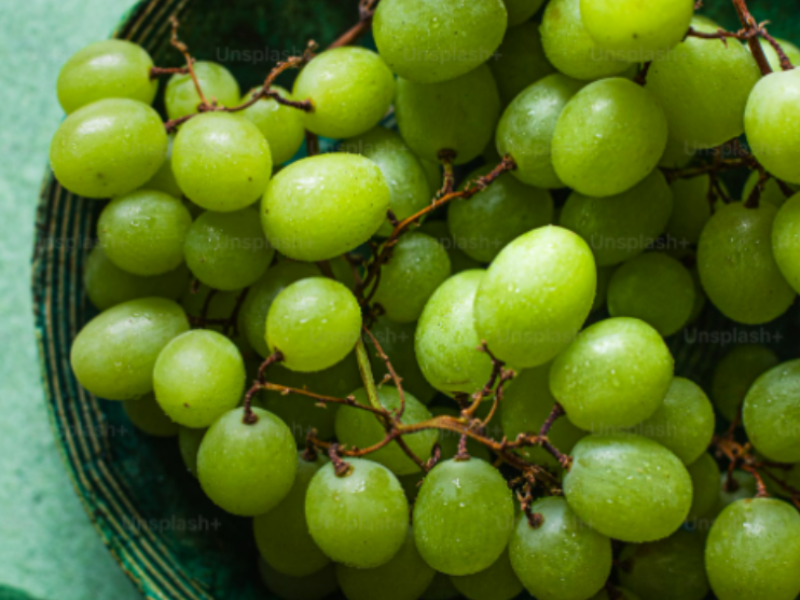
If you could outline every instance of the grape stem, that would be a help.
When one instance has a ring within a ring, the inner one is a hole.
[[[329,46],[328,49],[332,49],[353,44],[365,34],[371,27],[377,0],[360,0],[359,5],[359,21],[352,27]]]
[[[443,185],[439,192],[437,193],[436,198],[440,198],[453,192],[455,183],[454,162],[457,154],[454,150],[448,149],[439,150],[438,158],[443,168]],[[394,224],[395,228],[399,223]]]
[[[246,393],[244,399],[243,406],[244,412],[243,423],[249,425],[256,423],[259,419],[252,410],[252,400],[255,394],[264,388],[263,383],[265,379],[267,368],[272,365],[283,360],[284,356],[280,350],[276,349],[261,365],[258,371],[257,379]]]

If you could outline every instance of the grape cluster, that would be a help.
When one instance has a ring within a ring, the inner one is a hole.
[[[540,600],[703,600],[711,591],[721,600],[793,600],[800,589],[800,359],[783,362],[765,345],[739,345],[717,362],[708,390],[677,373],[668,339],[696,323],[710,305],[736,323],[762,326],[789,311],[800,284],[800,83],[800,49],[769,34],[740,0],[733,1],[743,29],[729,32],[695,12],[694,0],[449,0],[361,0],[359,24],[321,53],[315,45],[274,67],[262,85],[244,93],[225,66],[193,59],[173,17],[172,45],[186,58],[184,66],[156,67],[145,50],[121,39],[94,43],[69,59],[58,77],[58,98],[68,115],[51,141],[50,162],[60,185],[85,198],[108,199],[97,222],[98,244],[86,260],[85,291],[100,313],[77,334],[69,357],[79,385],[101,398],[123,402],[130,420],[150,436],[178,436],[181,455],[207,496],[224,511],[252,519],[263,581],[281,599],[318,600],[340,589],[349,600],[509,600],[526,591]],[[739,201],[720,174],[739,169],[752,172]],[[371,27],[378,52],[351,45]],[[164,75],[165,118],[151,107]],[[290,69],[300,69],[291,91],[274,83]],[[731,426],[717,436],[715,409]],[[336,151],[319,154],[319,135]],[[391,112],[398,131],[380,125]]]

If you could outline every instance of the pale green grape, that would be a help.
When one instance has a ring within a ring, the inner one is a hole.
[[[597,282],[595,299],[594,300],[591,311],[595,312],[605,307],[607,303],[607,294],[610,281],[617,267],[598,267],[597,272]]]
[[[483,268],[483,264],[473,259],[457,248],[454,240],[445,221],[433,220],[427,220],[416,230],[433,237],[442,244],[447,251],[451,262],[452,273],[455,274],[468,270],[480,269]]]
[[[390,204],[390,188],[379,167],[369,159],[361,156],[342,153],[334,153],[306,158],[291,164],[276,175],[268,187],[261,204],[262,225],[269,240],[281,253],[296,260],[315,261],[332,259],[355,248],[368,240],[385,221]]]
[[[719,498],[720,472],[719,466],[711,454],[705,452],[687,468],[692,480],[693,496],[689,518],[695,520],[707,516],[717,503]]]
[[[189,323],[182,308],[173,301],[161,298],[144,298],[121,303],[107,310],[87,323],[76,337],[72,345],[70,357],[72,369],[78,382],[92,394],[110,400],[125,400],[137,398],[153,390],[153,367],[160,352],[171,340],[189,329]]]
[[[196,116],[182,126],[174,141],[172,159],[172,169],[181,190],[191,201],[205,209],[221,212],[236,211],[252,204],[263,194],[271,177],[273,164],[268,142],[254,123],[238,115],[222,112],[209,112]]]
[[[540,29],[545,53],[550,62],[561,72],[570,77],[583,80],[592,80],[611,76],[624,72],[631,63],[619,59],[615,53],[604,49],[593,40],[583,23],[581,16],[581,0],[550,0],[545,11]]]
[[[565,496],[570,506],[587,525],[612,538],[637,543],[658,540],[675,532],[687,516],[692,502],[692,482],[686,468],[674,454],[653,440],[630,433],[595,434],[582,439],[574,448],[572,469],[565,475],[563,484]]]
[[[149,180],[159,169],[164,162],[168,146],[167,135],[158,113],[148,105],[135,100],[125,99],[104,99],[85,106],[70,114],[60,125],[51,141],[49,159],[58,182],[71,192],[89,198],[105,198],[133,191]]]
[[[782,206],[775,217],[772,229],[772,248],[775,261],[786,280],[796,292],[800,290],[800,261],[798,261],[798,251],[800,251],[800,194],[795,194]]]
[[[611,78],[592,83],[578,91],[562,111],[552,136],[552,163],[558,177],[568,186],[585,195],[606,197],[621,193],[633,187],[647,177],[659,162],[667,143],[667,120],[655,96],[646,89],[624,78]]]
[[[747,208],[739,201],[724,206],[712,216],[701,235],[697,256],[698,269],[704,290],[713,304],[727,317],[741,323],[752,325],[769,322],[784,313],[794,301],[796,294],[781,273],[773,255],[771,239],[773,223],[778,209],[765,202],[756,209]]]
[[[433,581],[436,572],[425,563],[416,548],[413,531],[409,526],[403,545],[390,561],[378,567],[369,569],[360,569],[341,564],[337,565],[337,579],[344,595],[349,600],[374,600],[377,594],[384,600],[417,600]]]
[[[179,426],[168,417],[157,402],[154,395],[151,393],[140,398],[123,401],[123,407],[126,414],[132,423],[140,430],[149,435],[157,437],[172,437],[178,435]]]
[[[540,365],[549,361],[572,340],[583,324],[590,311],[594,299],[596,286],[596,268],[590,249],[580,237],[561,227],[547,226],[532,231],[518,237],[504,248],[489,267],[475,297],[475,327],[481,339],[485,341],[498,358],[522,368]]]
[[[759,377],[749,390],[745,399],[742,413],[743,421],[748,437],[757,450],[773,461],[787,463],[800,462],[800,439],[797,434],[800,429],[800,360],[792,360],[774,367]]]
[[[205,429],[194,429],[183,427],[179,427],[178,437],[180,454],[187,469],[193,476],[197,477],[197,458],[200,446],[207,430]]]
[[[60,71],[57,82],[57,91],[59,102],[66,113],[71,113],[85,105],[105,98],[126,98],[151,104],[158,88],[158,79],[150,79],[150,70],[153,66],[152,59],[145,49],[138,45],[125,40],[112,39],[95,42],[78,51],[69,58]]]
[[[332,366],[344,359],[353,349],[361,331],[361,311],[353,293],[340,283],[323,277],[301,279],[289,285],[276,296],[268,312],[266,328],[266,340],[271,351],[281,350],[284,357],[283,364],[291,370],[307,372],[319,371]]]
[[[373,302],[382,306],[388,318],[401,323],[413,322],[419,318],[426,303],[433,293],[451,274],[450,259],[444,247],[435,239],[425,234],[417,232],[411,232],[402,236],[394,247],[390,261],[383,266],[377,289],[373,297]]]
[[[421,600],[453,600],[460,597],[460,593],[453,584],[450,576],[437,572],[433,581],[426,591],[420,597]]]
[[[718,518],[709,534],[705,552],[706,567],[711,587],[719,600],[731,600],[742,598],[753,600],[793,600],[800,592],[800,571],[795,567],[800,561],[800,515],[792,506],[781,501],[766,498],[740,500],[726,508]]]
[[[502,41],[508,22],[507,12],[502,0],[472,0],[468,5],[459,0],[385,0],[379,4],[374,16],[373,31],[379,52],[392,70],[402,78],[423,83],[434,83],[453,79],[469,72],[489,60]]]
[[[401,221],[423,209],[431,202],[432,194],[425,170],[421,162],[396,132],[380,127],[376,127],[363,135],[345,140],[340,146],[340,151],[363,155],[371,160],[379,167],[390,189],[389,209],[393,212],[396,218]],[[375,234],[388,238],[394,228],[387,219]]]
[[[710,188],[710,178],[707,174],[702,176],[685,179],[678,179],[670,184],[673,197],[673,211],[666,228],[666,233],[674,238],[679,247],[684,249],[688,246],[697,244],[704,227],[710,218],[712,213],[708,195]]]
[[[172,149],[174,142],[174,135],[168,135],[168,147],[166,157],[161,166],[148,182],[142,185],[143,189],[163,192],[177,198],[182,198],[182,192],[175,178],[172,168]],[[183,200],[185,204],[192,215],[192,217],[196,216],[192,208],[194,205],[186,199]]]
[[[237,406],[243,395],[245,386],[245,366],[241,355],[233,342],[220,333],[204,330],[194,330],[173,339],[161,352],[155,365],[153,374],[156,397],[161,407],[172,420],[186,427],[197,428],[208,427],[222,415]]]
[[[220,64],[208,61],[196,61],[193,66],[195,75],[207,101],[215,100],[220,105],[228,107],[236,106],[241,96],[239,87],[233,75],[224,67]],[[181,73],[173,75],[168,82],[165,93],[165,103],[169,119],[177,119],[198,112],[198,107],[201,101],[190,75]]]
[[[332,563],[315,573],[305,577],[293,577],[282,574],[271,567],[263,560],[259,560],[259,573],[264,583],[269,590],[282,600],[322,600],[329,597],[339,589],[336,574],[336,567]]]
[[[671,336],[687,324],[694,308],[695,293],[693,280],[688,270],[677,260],[663,253],[650,252],[635,257],[621,265],[614,273],[609,283],[607,300],[609,312],[613,317],[622,316],[638,318],[650,324],[663,336]]]
[[[253,522],[253,531],[260,555],[272,568],[285,575],[293,577],[304,577],[317,572],[329,564],[330,560],[316,545],[308,532],[305,511],[305,497],[311,479],[325,463],[321,457],[313,461],[305,460],[300,453],[296,475],[293,486],[284,499],[267,513],[256,516]]]
[[[485,190],[479,192],[468,200],[455,200],[448,205],[448,226],[457,247],[474,259],[483,262],[491,262],[506,245],[519,236],[536,228],[553,223],[553,200],[547,191],[525,185],[516,179],[507,175],[501,177]],[[468,176],[467,181],[474,180],[490,172],[493,167],[488,165],[478,169]]]
[[[642,321],[625,317],[606,319],[587,328],[554,360],[550,373],[550,387],[553,394],[565,409],[571,422],[584,430],[601,430],[606,428],[631,427],[653,415],[661,405],[673,379],[673,360],[668,348],[656,330]]]
[[[775,40],[780,46],[789,59],[793,66],[800,66],[800,48],[785,39],[776,38]],[[770,43],[757,39],[758,42],[762,49],[769,64],[773,71],[780,72],[782,69],[779,58],[777,53]]]
[[[694,37],[688,37],[669,52],[653,61],[648,73],[646,88],[656,96],[666,115],[671,136],[682,141],[693,150],[714,147],[740,135],[744,132],[744,112],[748,97],[760,77],[760,71],[753,58],[741,43],[710,43],[706,40]],[[692,27],[703,33],[715,33],[719,27],[693,21]]]
[[[759,202],[767,202],[780,208],[788,199],[775,178],[769,178],[760,194]],[[747,180],[743,189],[741,196],[744,201],[748,200],[752,192],[759,180],[760,175],[758,171],[753,171]]]
[[[667,168],[671,168],[678,169],[686,167],[694,155],[694,151],[687,142],[669,136],[665,150],[659,162],[659,166]]]
[[[402,488],[396,477],[382,465],[365,459],[347,458],[346,462],[350,465],[349,472],[343,476],[337,476],[331,462],[319,470],[310,483],[306,497],[305,508],[309,532],[316,543],[332,560],[351,567],[369,569],[385,565],[398,553],[406,540],[408,525],[408,504]]]
[[[470,575],[489,568],[505,550],[513,527],[514,513],[512,494],[500,473],[488,463],[476,458],[463,461],[451,460],[440,462],[427,474],[420,490],[413,512],[414,532],[417,547],[425,562],[439,571],[451,575]]]
[[[302,111],[296,108],[280,104],[273,98],[266,97],[260,99],[246,109],[242,110],[239,114],[254,123],[265,137],[269,145],[273,163],[278,166],[288,161],[295,155],[302,145],[305,138],[305,134]],[[294,100],[293,96],[284,88],[272,85],[270,91],[278,93],[283,99]],[[241,99],[241,104],[247,103],[252,98],[252,94],[259,92],[261,88],[255,88]]]
[[[456,432],[443,429],[438,433],[438,442],[440,446],[441,454],[441,460],[447,460],[455,457],[457,453],[461,438],[460,434]],[[491,463],[491,456],[487,447],[472,438],[467,438],[467,452],[472,457],[486,461]],[[430,409],[433,416],[441,416],[445,415],[458,418],[460,415],[460,411],[450,407],[436,406]],[[477,412],[480,413],[480,409],[492,403],[487,402],[480,406]],[[490,429],[499,419],[499,415],[495,415],[495,422],[489,425]],[[507,400],[504,399],[502,407],[505,407]],[[476,414],[477,418],[482,418],[481,414]],[[489,435],[494,435],[490,430]],[[503,412],[501,408],[500,415]]]
[[[503,105],[507,106],[522,90],[546,76],[556,72],[555,68],[550,63],[544,53],[538,24],[533,21],[508,28],[502,43],[497,51],[497,57],[492,59],[487,63],[495,78]],[[533,0],[533,4],[538,4],[540,0]],[[515,2],[520,0],[506,0]]]
[[[464,164],[479,156],[491,139],[500,115],[500,96],[491,72],[487,66],[483,65],[455,79],[440,83],[418,83],[402,78],[398,79],[395,109],[399,131],[412,150],[423,159],[438,162],[438,152],[446,149],[456,152],[454,164]],[[441,10],[438,1],[435,5],[437,11]]]
[[[735,420],[749,389],[758,377],[778,364],[778,359],[773,351],[763,346],[754,344],[736,345],[732,350],[719,360],[714,369],[711,391],[711,396],[715,406],[728,421]]]
[[[496,130],[496,140],[497,150],[501,155],[510,154],[518,166],[511,174],[525,184],[545,188],[560,188],[565,186],[553,168],[551,156],[552,137],[559,117],[569,101],[585,84],[559,73],[547,76],[527,87],[517,95],[503,113]]]
[[[266,271],[274,255],[274,250],[264,236],[256,209],[250,207],[235,212],[221,213],[208,211],[202,214],[192,223],[186,236],[184,248],[187,265],[194,275],[203,283],[212,288],[228,291],[241,289],[255,283]]]
[[[611,266],[629,259],[639,254],[663,232],[671,215],[673,203],[672,194],[664,176],[656,170],[636,186],[614,197],[594,198],[573,191],[561,212],[560,225],[577,233],[588,242],[594,253],[598,266]]]
[[[509,551],[512,567],[528,591],[540,600],[584,600],[601,589],[611,573],[612,563],[611,541],[606,536],[585,525],[573,511],[563,497],[551,497],[538,500],[531,507],[532,512],[542,516],[543,522],[539,528],[531,527],[525,514],[519,516],[509,544]]]
[[[257,420],[251,424],[246,423],[244,409],[238,408],[229,411],[216,420],[206,433],[201,443],[197,459],[198,478],[205,493],[216,505],[230,513],[240,516],[254,516],[266,513],[280,503],[291,490],[297,472],[297,455],[294,440],[287,426],[272,413],[256,407],[251,412]]]
[[[468,600],[510,600],[518,596],[523,591],[523,586],[512,568],[508,551],[503,551],[500,556],[490,567],[474,574],[451,578],[454,585]]]

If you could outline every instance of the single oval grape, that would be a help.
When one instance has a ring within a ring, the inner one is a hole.
[[[767,347],[755,344],[748,344],[736,346],[718,361],[714,370],[711,391],[711,396],[715,406],[726,419],[731,422],[737,418],[748,391],[759,376],[778,365],[779,361],[774,352]]]
[[[507,31],[500,46],[497,51],[497,58],[491,60],[487,63],[493,74],[498,88],[503,106],[507,106],[517,95],[530,85],[557,71],[550,63],[544,53],[538,24],[534,22],[528,22],[510,27]],[[533,4],[540,4],[539,0],[533,0]],[[513,2],[519,2],[519,0],[509,0]]]
[[[508,552],[504,551],[496,561],[489,567],[477,573],[451,578],[454,585],[468,600],[511,600],[519,595],[523,591],[523,586],[512,568]]]
[[[135,427],[148,435],[164,438],[178,436],[179,426],[167,416],[156,400],[154,395],[150,393],[140,398],[123,401],[123,407],[126,414]]]
[[[220,105],[227,107],[236,106],[241,96],[239,86],[233,75],[224,67],[220,64],[208,61],[195,61],[193,65],[194,74],[206,99],[210,102],[212,98]],[[188,115],[197,113],[201,99],[197,92],[195,84],[190,74],[186,73],[177,73],[170,78],[166,87],[164,100],[169,119],[174,120]]]
[[[708,452],[704,452],[701,457],[686,467],[692,480],[693,496],[692,504],[688,519],[696,521],[707,516],[718,502],[719,497],[720,469],[715,459]]]
[[[789,199],[780,209],[775,217],[772,230],[772,248],[775,261],[786,280],[796,292],[800,289],[800,264],[797,259],[800,248],[800,194],[796,194]]]
[[[751,387],[746,396],[742,413],[744,425],[749,439],[757,450],[773,461],[787,463],[800,462],[800,439],[797,434],[800,429],[800,360],[793,360],[778,365],[760,376]]]
[[[313,574],[303,577],[293,577],[282,574],[271,567],[263,560],[259,560],[258,567],[261,578],[267,588],[282,600],[324,600],[336,592],[339,588],[336,576],[336,566],[332,563]]]

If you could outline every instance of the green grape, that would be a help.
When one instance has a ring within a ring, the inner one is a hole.
[[[438,442],[440,446],[441,454],[440,460],[446,460],[454,458],[458,451],[461,438],[461,434],[449,430],[441,429],[438,435]],[[491,462],[491,456],[486,446],[478,442],[472,438],[467,438],[467,451],[470,456],[487,462]],[[448,416],[458,418],[460,415],[460,411],[454,408],[439,406],[435,406],[430,409],[433,416]],[[507,400],[503,400],[504,406]],[[495,415],[496,420],[499,415]],[[487,401],[486,405],[491,404]]]
[[[410,526],[402,546],[389,562],[375,568],[367,569],[360,569],[341,564],[337,565],[337,579],[344,595],[349,600],[374,600],[379,589],[380,600],[417,600],[435,578],[435,571],[425,563],[416,548],[413,531]]]
[[[435,83],[453,79],[472,71],[491,57],[502,41],[508,22],[507,12],[502,0],[473,0],[467,5],[460,0],[384,0],[378,7],[374,15],[373,32],[378,50],[391,69],[402,78],[421,83]]]
[[[437,162],[439,151],[447,149],[455,152],[454,165],[464,164],[479,156],[491,139],[500,115],[500,96],[491,72],[485,64],[455,79],[439,83],[416,83],[402,77],[398,79],[395,109],[399,132],[412,150],[423,159]],[[437,12],[442,10],[438,1],[434,6]],[[493,2],[501,0],[485,0]]]
[[[611,538],[636,543],[659,540],[675,532],[686,518],[691,507],[692,493],[691,479],[685,467],[674,454],[653,440],[631,433],[592,434],[578,442],[573,451],[573,463],[563,482],[564,493],[570,506],[587,525]]]
[[[356,288],[356,281],[354,268],[344,256],[339,256],[329,261],[329,263],[335,279],[345,285],[348,289],[353,290]]]
[[[281,253],[296,260],[315,261],[331,259],[351,250],[367,241],[384,223],[390,204],[390,189],[379,167],[369,159],[361,156],[342,153],[334,153],[306,158],[291,164],[276,175],[268,187],[261,204],[262,225],[269,240]]]
[[[305,577],[293,577],[282,574],[271,567],[261,559],[258,564],[261,577],[264,583],[269,590],[282,600],[322,600],[329,597],[337,591],[339,587],[336,576],[336,567],[332,563],[317,572]]]
[[[208,112],[194,117],[182,126],[174,141],[172,160],[173,173],[182,191],[191,201],[205,209],[220,212],[236,211],[253,204],[264,192],[271,177],[273,164],[268,142],[253,122],[235,114],[220,112]]]
[[[626,262],[615,271],[608,288],[608,309],[612,317],[620,316],[633,317],[643,320],[652,326],[663,336],[669,336],[677,332],[687,324],[694,308],[694,283],[688,270],[678,260],[662,253],[650,252],[638,256]]]
[[[345,140],[338,149],[344,152],[359,154],[369,158],[379,167],[390,189],[389,209],[393,212],[396,218],[401,221],[415,214],[430,204],[432,195],[427,175],[421,162],[396,132],[380,127],[376,127],[363,135]],[[394,228],[387,218],[375,234],[388,238]]]
[[[178,198],[182,198],[182,192],[175,178],[172,168],[172,149],[174,142],[174,135],[168,135],[168,147],[165,159],[161,166],[148,182],[142,185],[143,189],[163,192],[171,196]],[[191,204],[187,199],[183,199],[184,203],[194,218],[196,216],[191,207],[196,205]]]
[[[713,304],[727,317],[740,323],[755,325],[771,321],[785,312],[794,301],[796,293],[786,281],[781,273],[773,255],[771,240],[772,229],[777,210],[773,205],[765,203],[752,210],[739,201],[724,206],[712,216],[701,235],[697,256],[698,269],[704,290]]]
[[[72,55],[61,69],[57,82],[57,92],[59,101],[65,112],[69,114],[86,105],[99,100],[110,98],[126,98],[151,104],[158,88],[158,80],[150,78],[150,71],[153,66],[152,59],[145,49],[138,45],[125,40],[111,39],[92,43]]]
[[[356,408],[344,406],[337,411],[335,423],[336,437],[342,443],[350,447],[367,448],[383,440],[385,436],[385,429],[375,414]],[[370,460],[383,465],[397,475],[408,475],[419,471],[419,466],[408,456],[398,444],[392,443],[370,454]],[[433,447],[439,435],[434,428],[403,436],[403,440],[414,454],[424,461],[430,458]],[[403,424],[412,425],[432,418],[430,411],[411,394],[405,391],[405,408],[401,420]],[[392,411],[399,410],[401,402],[398,390],[386,384],[377,389],[379,402],[384,408]],[[361,388],[351,394],[359,404],[366,406],[370,404],[365,390]]]
[[[582,21],[580,6],[581,0],[551,0],[545,9],[540,30],[545,53],[550,62],[562,73],[575,79],[586,80],[599,79],[619,74],[628,69],[630,63],[620,59],[616,54],[603,48],[592,39]]]
[[[715,147],[744,133],[744,112],[748,97],[760,77],[759,68],[750,53],[739,43],[710,43],[706,40],[694,37],[688,37],[669,52],[654,60],[648,72],[646,88],[656,96],[666,115],[671,135],[693,149]],[[703,33],[715,33],[719,27],[693,21],[692,28]]]
[[[340,283],[323,277],[316,277],[299,280],[287,286],[274,299],[269,309],[266,326],[266,340],[271,351],[280,350],[284,355],[283,365],[292,370],[306,372],[318,371],[329,368],[342,360],[353,350],[361,330],[361,311],[357,301],[350,290]]]
[[[305,128],[316,134],[331,138],[343,138],[363,134],[377,125],[388,110],[394,97],[396,85],[392,73],[381,56],[367,49],[354,46],[347,46],[324,51],[318,55],[302,69],[294,83],[293,96],[299,100],[312,100],[314,111],[302,113]]]
[[[477,193],[470,200],[456,200],[448,205],[448,226],[458,248],[476,260],[490,263],[505,246],[520,235],[542,226],[551,224],[553,220],[553,200],[547,191],[525,185],[513,177],[503,176],[497,180],[489,187]],[[492,166],[483,166],[469,175],[468,181],[486,175],[492,170]]]
[[[254,406],[252,413],[256,419],[255,423],[249,424],[244,421],[245,413],[243,408],[236,408],[219,417],[207,431],[201,443],[197,459],[198,478],[204,492],[217,506],[237,516],[254,516],[266,513],[279,504],[291,490],[297,472],[297,455],[293,437],[287,426],[273,414]]]
[[[719,360],[714,369],[711,391],[711,396],[715,406],[726,419],[731,422],[735,420],[749,390],[758,377],[778,364],[778,359],[773,351],[763,346],[754,344],[736,345],[732,350]]]
[[[502,155],[511,154],[518,167],[510,173],[525,184],[543,188],[560,188],[565,186],[552,167],[551,148],[552,137],[559,117],[570,99],[583,87],[584,83],[557,73],[547,76],[527,87],[515,97],[504,111],[497,127],[496,136],[497,151]]]
[[[769,178],[760,194],[759,202],[767,202],[774,205],[779,208],[788,200],[788,198],[775,178]],[[750,196],[753,190],[758,183],[760,176],[759,171],[752,171],[745,184],[741,195],[742,199],[746,201]]]
[[[445,221],[431,220],[426,220],[416,231],[427,234],[436,239],[442,244],[450,257],[452,272],[454,274],[469,270],[479,269],[483,268],[483,264],[473,259],[457,248],[454,240]]]
[[[509,544],[509,551],[512,567],[528,591],[540,600],[575,600],[586,599],[601,589],[611,573],[612,563],[611,541],[604,535],[585,525],[573,511],[563,497],[547,497],[536,501],[531,507],[531,512],[541,516],[542,524],[537,528],[531,527],[525,514],[519,516]]]
[[[460,597],[460,593],[455,587],[450,576],[437,572],[431,584],[427,589],[420,597],[421,600],[454,600]]]
[[[316,543],[331,559],[344,565],[361,569],[376,568],[389,562],[400,550],[406,539],[408,524],[408,504],[402,488],[396,477],[382,465],[365,459],[347,458],[350,471],[343,476],[337,476],[333,464],[329,463],[322,467],[311,481],[306,497],[305,508],[309,532]]]
[[[487,63],[493,74],[497,84],[503,106],[507,106],[517,95],[530,85],[557,71],[550,63],[544,53],[538,24],[533,21],[508,28],[502,43],[497,51],[497,57]],[[540,3],[540,0],[533,0],[533,4]],[[506,0],[514,2],[519,0]]]
[[[672,214],[666,228],[666,233],[676,240],[677,244],[681,248],[697,244],[704,227],[710,218],[712,213],[708,196],[711,186],[710,177],[706,175],[685,179],[677,179],[670,184],[674,202]]]
[[[138,398],[153,390],[153,367],[160,352],[171,340],[189,329],[189,324],[183,309],[173,301],[161,298],[144,298],[121,303],[107,310],[87,323],[76,337],[72,345],[70,359],[73,372],[80,385],[96,396],[110,400],[126,400]]]
[[[800,289],[800,263],[797,259],[800,242],[800,194],[795,194],[781,207],[774,219],[772,230],[772,248],[775,261],[786,280],[796,292]]]
[[[597,272],[597,282],[595,299],[594,300],[591,311],[595,312],[605,307],[607,303],[608,288],[612,277],[616,269],[615,267],[598,267]]]
[[[140,430],[149,435],[157,437],[172,437],[177,435],[180,427],[175,423],[166,415],[157,402],[154,395],[151,393],[140,398],[123,401],[123,407],[126,414],[132,423]]]
[[[609,593],[608,589],[603,589],[589,600],[640,600],[639,596],[634,594],[628,590],[618,587],[614,587],[614,595]]]
[[[576,93],[561,113],[552,136],[552,163],[558,177],[568,186],[585,195],[606,197],[619,194],[635,186],[651,173],[661,158],[667,143],[667,120],[655,96],[639,85],[623,78],[611,78],[589,84]]]
[[[719,513],[730,505],[740,500],[753,498],[757,492],[757,484],[753,475],[744,471],[737,471],[732,472],[732,477],[729,477],[727,473],[722,473],[720,479],[720,483],[718,487],[718,501],[715,507],[716,517]]]
[[[256,282],[266,271],[274,256],[274,250],[263,234],[256,209],[250,207],[235,212],[221,213],[208,211],[202,214],[192,223],[186,236],[184,249],[187,265],[194,275],[203,283],[212,288],[227,291],[242,289]]]
[[[655,329],[640,320],[624,317],[616,317],[599,322],[583,330],[569,346],[555,358],[550,373],[550,388],[554,396],[563,406],[570,421],[582,429],[590,431],[621,427],[631,427],[653,415],[661,405],[673,379],[673,359],[664,341]]]
[[[513,527],[514,507],[511,492],[502,476],[492,465],[475,457],[464,461],[450,460],[439,462],[427,475],[420,490],[413,512],[414,533],[417,547],[425,562],[440,572],[459,576],[475,574],[490,567],[505,550]]]
[[[54,135],[50,147],[50,164],[59,183],[72,193],[89,198],[105,198],[131,192],[149,180],[159,169],[164,161],[168,146],[167,135],[158,113],[148,105],[138,101],[127,99],[104,99],[85,106],[70,114],[61,124]]]
[[[705,452],[687,468],[692,480],[693,496],[692,504],[689,514],[690,519],[695,520],[707,516],[717,503],[719,498],[720,469],[715,459],[709,453]]]
[[[193,476],[197,477],[197,458],[200,446],[207,430],[205,429],[193,429],[185,427],[179,427],[178,437],[180,454],[187,469]]]
[[[793,360],[778,365],[761,375],[750,388],[746,396],[742,412],[744,426],[750,441],[756,449],[772,461],[787,463],[800,462],[800,439],[797,434],[800,429],[800,360]]]
[[[420,157],[417,157],[425,172],[430,187],[431,195],[432,197],[441,189],[443,182],[443,177],[442,168],[439,162],[430,161]]]
[[[373,302],[382,306],[388,318],[401,323],[417,321],[426,303],[433,293],[451,274],[450,259],[444,247],[432,237],[418,232],[411,232],[402,236],[393,248],[391,260],[383,267],[377,289],[373,297]]]
[[[468,600],[510,600],[516,597],[522,592],[523,588],[512,567],[509,557],[509,553],[504,551],[496,561],[488,568],[474,574],[451,578],[454,585]]]
[[[800,515],[790,504],[769,498],[742,499],[727,507],[718,518],[709,534],[705,552],[706,567],[711,587],[719,600],[731,600],[742,598],[757,600],[793,600],[800,592],[800,571],[795,567],[800,561]]]
[[[103,311],[125,301],[149,297],[160,297],[176,300],[188,289],[189,279],[188,269],[182,264],[177,268],[164,274],[151,277],[144,277],[132,274],[118,267],[110,260],[102,247],[97,246],[90,253],[87,259],[84,274],[84,287],[91,303],[98,309]]]
[[[290,160],[295,155],[302,145],[305,138],[305,132],[302,111],[290,106],[283,105],[273,98],[265,96],[238,114],[253,122],[263,134],[269,145],[273,164],[280,165]],[[294,100],[293,96],[282,87],[273,85],[269,90],[278,93],[283,99]],[[254,94],[260,92],[261,88],[255,88],[241,99],[241,104],[248,102]]]
[[[562,227],[547,226],[523,234],[505,247],[490,266],[481,282],[475,298],[475,327],[481,339],[485,341],[498,358],[521,368],[537,366],[548,362],[570,342],[583,324],[591,309],[596,290],[596,268],[590,249],[580,237]]]
[[[680,169],[686,167],[689,163],[694,155],[693,151],[685,141],[676,139],[671,136],[668,136],[667,144],[664,152],[659,162],[659,166],[667,168]]]
[[[161,407],[172,420],[186,427],[197,428],[208,427],[221,416],[237,406],[244,392],[246,376],[244,362],[234,343],[220,333],[204,330],[195,330],[176,337],[161,351],[156,362],[153,375],[156,397]]]
[[[194,74],[202,90],[205,97],[209,102],[213,99],[220,105],[227,107],[236,106],[241,96],[238,84],[232,74],[222,65],[208,61],[196,61],[193,65]],[[197,113],[201,100],[191,76],[187,73],[180,73],[172,76],[168,82],[165,92],[165,103],[168,116],[171,120],[178,119],[188,115]]]
[[[636,186],[614,197],[594,198],[573,191],[561,212],[560,225],[577,233],[587,241],[592,249],[598,266],[609,266],[621,263],[643,252],[664,230],[671,214],[673,205],[672,194],[664,176],[658,169]]]
[[[777,53],[770,43],[761,40],[756,38],[769,64],[773,71],[778,72],[782,71],[779,57]],[[775,40],[780,46],[789,59],[793,66],[800,66],[800,48],[785,39],[776,38]]]
[[[543,4],[543,0],[503,0],[508,14],[508,27],[514,27],[526,22],[536,13]]]
[[[308,531],[305,513],[305,498],[308,487],[312,478],[325,463],[321,457],[313,461],[305,460],[300,452],[294,485],[284,499],[267,513],[256,516],[253,522],[253,531],[260,555],[272,568],[285,575],[293,577],[304,577],[319,571],[330,563],[330,559],[316,546]]]
[[[474,301],[478,287],[485,274],[483,270],[468,270],[451,277],[436,290],[424,308],[417,325],[415,336],[415,350],[418,363],[425,378],[435,389],[450,395],[461,393],[473,394],[484,386],[489,379],[492,369],[491,359],[483,352],[478,351],[481,340],[475,328],[473,314]]]
[[[550,365],[546,364],[539,367],[523,370],[506,386],[502,404],[501,418],[503,433],[507,439],[513,441],[521,433],[537,434],[550,414],[556,402],[550,391],[549,382]],[[569,454],[574,446],[586,433],[576,427],[567,419],[557,419],[548,433],[548,440],[562,453]],[[547,451],[537,445],[519,451],[528,461],[560,470],[560,463]]]

